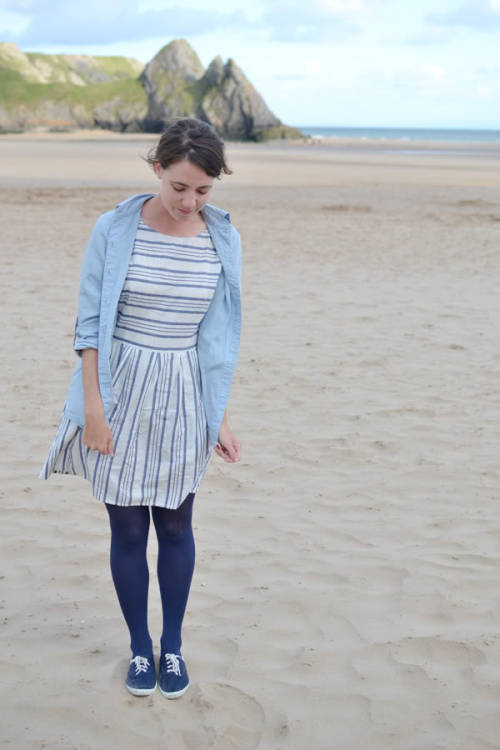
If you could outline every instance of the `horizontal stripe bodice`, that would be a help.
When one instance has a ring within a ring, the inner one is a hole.
[[[140,219],[125,282],[120,296],[114,338],[119,341],[155,350],[186,350],[196,347],[198,327],[212,299],[221,269],[221,264],[208,231],[204,230],[195,237],[176,237],[160,233],[147,225]]]

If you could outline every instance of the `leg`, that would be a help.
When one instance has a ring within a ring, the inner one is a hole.
[[[152,640],[148,630],[147,619],[147,610],[149,575],[146,553],[147,541],[150,522],[149,506],[132,506],[126,507],[105,503],[109,514],[111,533],[110,563],[113,580],[123,614],[130,632],[132,656],[139,655],[149,657],[153,652]]]
[[[195,560],[195,547],[192,529],[192,510],[195,493],[190,493],[178,509],[172,510],[152,506],[152,513],[158,540],[158,560],[157,571],[163,610],[163,630],[161,638],[161,653],[179,653],[181,646],[181,629],[188,598]]]

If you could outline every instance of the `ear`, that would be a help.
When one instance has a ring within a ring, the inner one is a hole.
[[[157,179],[161,179],[162,173],[163,173],[163,169],[158,161],[155,161],[153,167],[154,165],[154,169],[156,176],[159,178]]]

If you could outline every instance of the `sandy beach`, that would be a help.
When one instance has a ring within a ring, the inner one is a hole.
[[[155,192],[157,180],[142,159],[155,136],[79,135],[0,136],[0,192],[2,204],[3,411],[0,460],[2,465],[2,746],[14,750],[160,750],[496,750],[500,747],[500,504],[498,458],[500,439],[499,369],[500,147],[489,144],[487,152],[469,147],[407,149],[400,144],[228,144],[228,155],[234,174],[217,183],[210,201],[228,209],[242,236],[244,255],[244,329],[239,363],[229,405],[230,423],[242,442],[242,463],[230,466],[215,456],[193,507],[197,560],[183,632],[183,647],[192,683],[179,701],[166,701],[160,693],[136,699],[123,686],[129,659],[129,640],[109,571],[109,526],[106,511],[83,479],[67,476],[37,479],[56,428],[76,359],[72,346],[80,263],[86,239],[98,215],[134,192]],[[156,575],[156,537],[150,531],[150,627],[158,657],[162,610]]]

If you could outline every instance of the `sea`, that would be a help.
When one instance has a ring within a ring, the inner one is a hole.
[[[371,140],[389,140],[407,142],[421,141],[455,143],[500,143],[500,130],[484,129],[460,129],[418,128],[370,127],[332,127],[301,125],[295,125],[299,130],[307,135],[318,138],[329,138]]]

